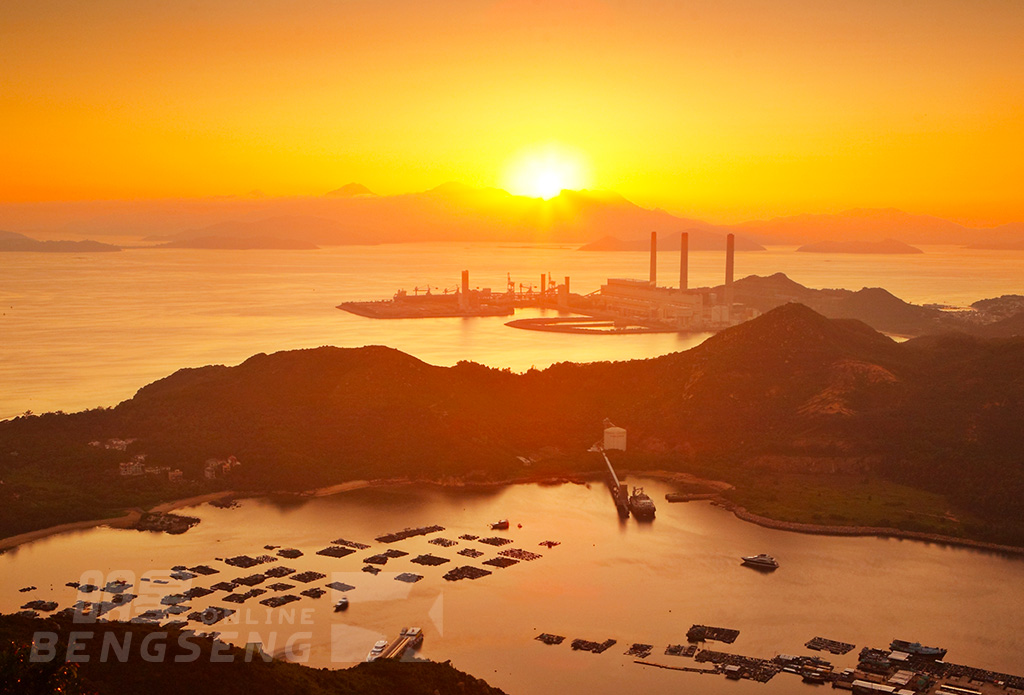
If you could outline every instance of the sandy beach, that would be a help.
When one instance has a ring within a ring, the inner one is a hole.
[[[204,494],[163,503],[155,506],[148,511],[155,512],[171,512],[178,509],[195,506],[209,502],[215,501],[229,497],[235,496],[240,493],[233,491],[222,491],[218,492]]]
[[[311,490],[301,493],[303,496],[318,497],[322,497],[353,490],[379,486],[393,482],[397,484],[403,482],[408,482],[407,480],[397,481],[373,480],[356,480]]]

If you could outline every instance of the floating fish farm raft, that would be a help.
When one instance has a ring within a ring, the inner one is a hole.
[[[686,657],[693,657],[697,650],[696,645],[691,644],[687,645],[669,645],[665,650],[664,655]]]
[[[563,636],[555,635],[547,633],[542,633],[534,638],[548,645],[559,645],[564,641],[565,637]]]
[[[647,658],[653,650],[653,645],[649,644],[635,643],[625,652],[625,655],[638,657],[638,658],[643,659]]]
[[[506,568],[518,564],[520,560],[504,557],[496,557],[485,561],[481,564],[502,568]]]
[[[450,571],[443,575],[443,579],[447,581],[458,581],[464,579],[477,579],[491,574],[490,571],[471,566],[461,566]]]
[[[428,566],[438,566],[450,562],[450,559],[436,556],[429,554],[424,555],[420,555],[410,561],[413,563]]]
[[[444,531],[445,527],[437,525],[428,526],[403,530],[395,533],[385,534],[376,538],[376,541],[382,543],[393,543],[417,536],[426,535],[437,532]]]
[[[855,649],[855,645],[853,644],[831,640],[820,637],[815,637],[805,644],[806,648],[813,650],[826,651],[836,655],[843,655]]]
[[[296,571],[295,569],[283,566],[275,566],[265,571],[264,574],[269,577],[276,578],[280,578],[292,574]]]
[[[356,552],[354,549],[343,546],[330,546],[316,552],[317,555],[338,558],[343,558]]]
[[[355,550],[365,550],[371,547],[370,545],[340,538],[332,541],[332,544],[351,548]]]
[[[739,637],[739,630],[717,627],[715,627],[693,624],[687,633],[687,640],[691,642],[699,642],[713,640],[731,644]]]
[[[581,639],[575,639],[571,644],[571,649],[576,650],[587,651],[596,654],[600,654],[616,644],[616,640],[610,639],[600,643]]]

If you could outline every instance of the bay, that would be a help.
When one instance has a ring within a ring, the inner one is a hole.
[[[861,646],[885,647],[893,637],[948,647],[948,661],[1013,673],[1024,671],[1024,592],[1024,560],[970,549],[890,539],[813,536],[752,526],[705,502],[670,504],[663,499],[671,484],[634,474],[629,482],[643,486],[659,506],[653,523],[620,522],[603,484],[520,485],[486,488],[392,486],[360,489],[317,498],[269,497],[244,500],[233,510],[204,505],[183,511],[203,521],[181,536],[99,528],[47,538],[0,555],[0,609],[8,613],[29,597],[54,599],[64,607],[80,597],[64,582],[165,577],[173,565],[209,564],[221,573],[182,584],[138,583],[140,598],[121,614],[126,618],[158,605],[160,595],[262,571],[273,564],[324,572],[326,579],[306,585],[285,578],[276,580],[297,585],[285,594],[337,580],[351,585],[349,611],[333,613],[334,594],[271,610],[257,604],[273,591],[240,606],[223,602],[224,592],[188,602],[193,611],[216,605],[239,609],[237,617],[209,628],[240,647],[256,640],[278,653],[294,638],[295,659],[316,667],[345,667],[363,658],[376,639],[393,639],[404,625],[424,628],[423,658],[445,660],[514,694],[650,691],[795,693],[810,688],[790,674],[779,674],[767,685],[640,666],[624,653],[634,642],[654,645],[649,661],[674,666],[701,667],[692,658],[665,656],[665,646],[686,642],[686,630],[695,623],[739,629],[741,635],[732,646],[709,642],[706,648],[769,659],[779,653],[808,654],[803,644],[815,635],[857,644],[847,656],[823,655],[840,669],[854,665]],[[508,537],[513,547],[543,556],[502,569],[481,564],[501,549],[458,537],[464,534]],[[264,544],[302,549],[304,557],[246,569],[232,568],[214,558],[268,553]],[[444,525],[445,531],[389,544],[374,542],[376,535],[430,524]],[[314,554],[338,537],[372,545],[340,560]],[[376,577],[361,571],[365,557],[393,547],[410,554],[390,561]],[[773,553],[782,567],[768,575],[740,565],[740,555]],[[491,576],[448,583],[441,575],[462,563],[492,570]],[[618,642],[600,656],[570,649],[574,638]],[[415,564],[410,559],[428,553],[451,560],[437,568]],[[541,631],[566,636],[564,644],[549,647],[534,639]],[[511,520],[510,531],[491,532],[487,523],[503,517]],[[425,577],[411,586],[394,579],[402,571]],[[477,560],[456,554],[467,547],[485,551]],[[459,542],[448,548],[426,542],[436,536]],[[16,592],[25,584],[40,587],[27,595]],[[561,542],[551,549],[538,544],[547,539]]]

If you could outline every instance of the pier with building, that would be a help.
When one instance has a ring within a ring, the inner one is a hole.
[[[376,659],[381,660],[401,660],[408,651],[417,649],[423,643],[423,634],[421,628],[417,627],[407,627],[402,629],[399,636],[384,649]]]
[[[612,499],[620,516],[624,519],[629,517],[628,486],[621,482],[608,456],[608,451],[625,451],[627,433],[625,429],[616,426],[606,419],[604,423],[603,437],[601,441],[592,446],[590,451],[599,452],[603,459],[606,467],[606,479]]]

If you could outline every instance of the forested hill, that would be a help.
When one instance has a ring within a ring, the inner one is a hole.
[[[985,340],[952,335],[897,343],[855,320],[829,320],[800,304],[789,304],[714,336],[693,350],[653,359],[614,363],[562,364],[520,375],[465,362],[450,368],[436,367],[387,347],[325,348],[256,355],[237,367],[214,366],[180,371],[141,389],[135,397],[110,410],[21,418],[0,424],[0,474],[17,483],[0,494],[21,493],[13,509],[71,483],[96,489],[125,490],[116,473],[116,456],[86,444],[109,438],[135,438],[128,451],[147,453],[147,463],[182,468],[187,478],[199,480],[205,459],[233,455],[244,463],[228,485],[248,489],[304,489],[351,479],[388,477],[498,479],[543,473],[563,474],[595,467],[595,458],[585,452],[600,436],[605,417],[629,430],[629,466],[694,470],[714,464],[720,476],[761,469],[768,459],[776,472],[857,471],[946,495],[987,523],[985,537],[1024,542],[1020,528],[1024,495],[1024,427],[1024,340]],[[166,497],[174,492],[150,486],[145,494]],[[3,524],[25,522],[10,511]]]

